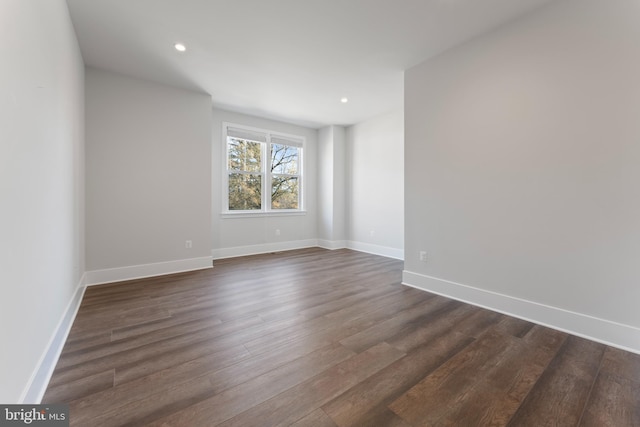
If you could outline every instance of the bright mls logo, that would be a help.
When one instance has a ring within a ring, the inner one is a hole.
[[[69,406],[64,404],[56,404],[54,405],[0,405],[0,427],[9,426],[23,426],[28,425],[32,426],[53,427],[69,427]]]

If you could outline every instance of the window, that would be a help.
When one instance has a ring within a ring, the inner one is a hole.
[[[304,138],[236,125],[224,123],[225,149],[224,208],[227,213],[244,213],[297,212],[302,211],[302,159]]]

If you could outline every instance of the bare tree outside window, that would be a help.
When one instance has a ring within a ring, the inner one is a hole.
[[[234,136],[227,136],[228,211],[297,210],[301,208],[301,156],[302,148],[298,142],[287,145],[288,140],[278,136],[273,138],[274,142],[270,142],[270,134],[260,134],[243,136],[251,132],[234,129]],[[271,201],[267,199],[269,195],[269,186]],[[249,137],[257,139],[252,141]]]
[[[299,205],[299,180],[297,175],[299,167],[299,149],[296,147],[278,144],[271,144],[271,209],[298,209]]]

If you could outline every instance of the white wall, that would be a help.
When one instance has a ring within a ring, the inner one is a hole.
[[[87,278],[90,283],[110,281],[210,266],[211,200],[211,101],[209,96],[99,70],[86,68],[87,209]],[[184,247],[186,240],[192,240],[192,249]]]
[[[320,246],[333,249],[346,247],[346,174],[345,165],[346,149],[345,130],[343,126],[332,125],[319,129],[318,135],[318,237]]]
[[[406,282],[519,315],[640,352],[640,259],[640,121],[637,116],[640,109],[640,3],[624,0],[572,0],[555,3],[523,19],[406,71],[405,90]],[[417,260],[420,249],[428,253],[428,263]]]
[[[357,249],[402,259],[404,246],[404,114],[401,110],[386,114],[347,128],[347,178],[347,223],[349,246]]]
[[[317,242],[317,130],[222,110],[213,109],[212,160],[212,220],[213,226],[210,240],[213,258],[220,258],[279,250],[291,249],[308,246],[314,246]],[[306,137],[303,159],[304,208],[307,212],[303,215],[289,216],[270,216],[231,218],[221,216],[223,199],[222,182],[224,170],[223,156],[224,152],[222,122],[226,122]],[[276,235],[276,230],[280,230],[280,235]]]
[[[74,298],[79,301],[78,287],[84,270],[83,201],[84,140],[83,109],[83,63],[65,3],[61,0],[30,2],[22,0],[3,0],[0,4],[0,37],[3,41],[3,56],[0,77],[0,322],[2,330],[2,349],[0,353],[0,403],[36,402],[48,380],[52,366],[45,366],[65,339],[66,331],[59,327]]]

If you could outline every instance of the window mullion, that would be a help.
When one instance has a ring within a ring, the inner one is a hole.
[[[271,165],[271,153],[270,134],[267,134],[266,139],[266,143],[263,144],[263,206],[263,210],[267,211],[271,211],[271,199],[270,195],[271,181],[271,174],[269,173]]]
[[[300,147],[298,154],[299,154],[298,159],[298,167],[297,169],[299,190],[298,195],[298,209],[304,209],[304,190],[303,192],[304,184],[304,155],[305,151],[303,147]]]
[[[229,178],[230,169],[229,158],[229,138],[227,134],[226,128],[225,127],[224,149],[224,153],[225,171],[223,179],[225,186],[225,194],[223,194],[223,208],[225,211],[229,211],[229,183],[230,185]]]

